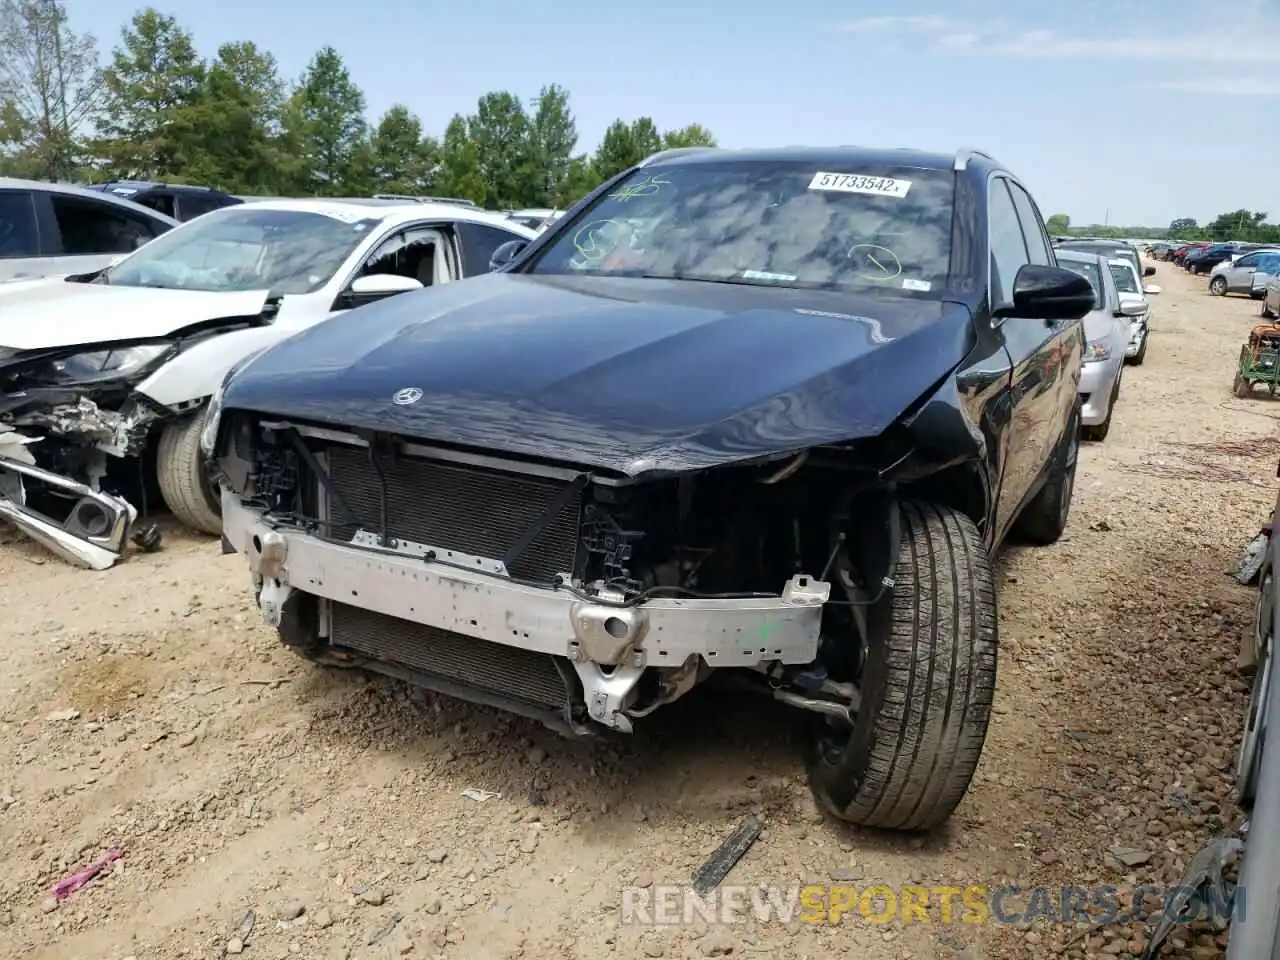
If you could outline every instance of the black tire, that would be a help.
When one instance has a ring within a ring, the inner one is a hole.
[[[998,627],[996,598],[989,558],[978,529],[966,515],[936,504],[908,502],[901,505],[902,535],[892,595],[867,611],[868,651],[863,673],[861,706],[852,731],[840,740],[826,734],[815,737],[809,765],[810,784],[820,804],[837,818],[864,826],[911,831],[931,830],[947,820],[966,793],[980,757],[987,732],[996,680]]]
[[[1016,532],[1025,540],[1036,545],[1045,546],[1058,542],[1066,528],[1073,494],[1080,439],[1080,408],[1078,402],[1067,429],[1054,453],[1047,479],[1039,492],[1023,509],[1016,522]]]
[[[1224,276],[1220,275],[1211,279],[1209,283],[1208,289],[1211,294],[1218,296],[1225,296],[1227,292],[1227,283]]]
[[[1268,307],[1266,299],[1264,295],[1260,309],[1260,316],[1265,319],[1273,319],[1275,316],[1274,312]]]
[[[164,501],[176,518],[189,528],[202,533],[217,535],[222,532],[219,503],[207,475],[200,449],[200,439],[203,417],[196,415],[169,423],[162,432],[157,453],[157,477]]]

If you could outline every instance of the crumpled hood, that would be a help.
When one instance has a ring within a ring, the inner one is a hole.
[[[694,469],[877,434],[964,358],[972,341],[971,316],[962,304],[686,281],[489,275],[395,297],[323,322],[268,350],[233,377],[224,396],[225,406],[342,427],[384,431],[418,439],[580,464],[634,475],[652,470]]]
[[[206,320],[260,315],[269,292],[265,291],[222,293],[67,282],[58,278],[0,284],[0,347],[27,350],[73,346],[77,344],[162,337]]]

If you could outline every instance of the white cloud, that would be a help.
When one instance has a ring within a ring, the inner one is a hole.
[[[1053,29],[997,29],[974,30],[973,23],[931,15],[870,17],[839,24],[838,31],[848,33],[894,33],[919,35],[936,47],[951,53],[1022,59],[1165,61],[1208,64],[1276,63],[1275,22],[1250,24],[1247,29],[1235,18],[1236,30],[1224,30],[1221,23],[1209,29],[1162,35],[1141,25],[1093,35],[1067,35]]]
[[[1280,79],[1274,78],[1205,78],[1201,80],[1169,80],[1153,81],[1143,85],[1149,89],[1183,92],[1193,94],[1240,96],[1280,97]]]

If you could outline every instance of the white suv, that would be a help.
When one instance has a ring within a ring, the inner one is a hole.
[[[178,221],[154,210],[107,193],[64,184],[0,178],[0,281],[82,273],[98,270],[177,225]]]

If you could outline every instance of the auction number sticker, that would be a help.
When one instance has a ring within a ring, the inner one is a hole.
[[[913,181],[885,177],[820,171],[815,174],[807,189],[887,196],[897,198],[905,198]]]

